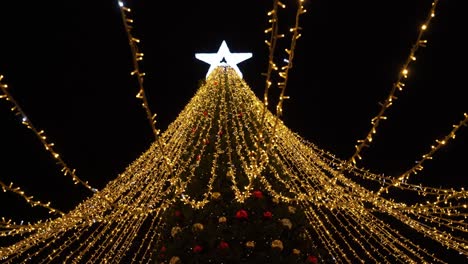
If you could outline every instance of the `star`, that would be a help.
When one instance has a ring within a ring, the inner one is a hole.
[[[252,57],[252,53],[231,53],[224,39],[217,53],[196,53],[195,56],[198,59],[210,64],[210,67],[207,73],[206,79],[214,69],[219,66],[225,66],[227,65],[233,68],[242,79],[242,74],[237,65],[239,63]]]

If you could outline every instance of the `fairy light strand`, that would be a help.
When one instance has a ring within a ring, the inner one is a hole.
[[[16,115],[21,117],[21,124],[35,133],[38,138],[45,148],[56,162],[57,164],[61,166],[61,172],[64,174],[62,175],[71,177],[74,183],[82,185],[92,192],[96,194],[97,189],[90,186],[87,181],[81,180],[76,174],[76,170],[69,167],[64,161],[61,156],[54,148],[55,144],[48,141],[44,130],[38,130],[32,123],[30,119],[22,109],[13,97],[8,90],[8,85],[2,82],[4,76],[0,74],[0,88],[3,93],[3,95],[0,94],[0,99],[3,99],[9,102],[14,106],[9,109]]]
[[[381,195],[384,192],[388,191],[389,188],[397,186],[401,183],[407,181],[411,175],[419,174],[418,172],[423,170],[423,163],[429,160],[432,160],[434,154],[439,150],[445,146],[450,141],[456,137],[456,133],[462,126],[467,126],[468,122],[468,113],[464,113],[464,119],[457,124],[453,125],[451,132],[442,139],[434,141],[436,144],[431,146],[430,151],[422,156],[422,157],[419,161],[415,162],[415,165],[411,168],[392,181],[391,184],[381,188],[377,193],[377,195]]]
[[[138,45],[140,43],[140,39],[135,38],[132,33],[133,26],[131,25],[135,21],[127,16],[131,11],[131,9],[125,6],[123,2],[120,0],[118,2],[122,20],[124,25],[125,30],[127,34],[129,45],[131,49],[133,65],[133,70],[131,73],[132,76],[136,76],[138,82],[139,88],[136,98],[141,100],[141,104],[145,112],[147,118],[149,122],[156,141],[158,139],[160,132],[155,126],[156,122],[156,114],[153,114],[149,107],[147,98],[143,83],[144,83],[144,77],[146,74],[140,70],[140,64],[143,60],[144,54],[140,49]]]
[[[282,115],[283,111],[283,103],[285,99],[289,99],[289,97],[285,96],[285,92],[288,80],[289,72],[291,68],[292,70],[293,65],[293,61],[295,53],[295,49],[297,44],[297,40],[300,38],[301,34],[300,32],[301,28],[299,25],[300,20],[300,16],[307,12],[303,5],[304,0],[298,0],[298,6],[295,18],[295,23],[293,28],[290,28],[290,32],[292,33],[291,42],[290,48],[285,50],[288,56],[287,65],[282,67],[278,74],[282,81],[278,82],[278,87],[281,89],[278,102],[276,108],[276,115],[279,119]],[[278,123],[276,121],[275,125]]]
[[[389,94],[386,98],[383,103],[379,103],[381,107],[377,115],[371,119],[371,128],[365,138],[357,140],[357,145],[355,145],[355,151],[348,161],[356,165],[357,160],[362,160],[361,152],[373,142],[373,138],[381,121],[388,119],[385,115],[386,112],[398,98],[396,93],[404,90],[405,86],[404,80],[408,78],[409,72],[409,66],[416,61],[416,54],[420,47],[425,47],[427,43],[427,40],[423,39],[424,33],[426,33],[431,21],[435,16],[435,11],[439,0],[434,0],[431,5],[431,8],[427,17],[422,25],[420,26],[418,35],[403,66],[398,75],[397,80],[393,84]]]
[[[48,209],[50,213],[51,213],[63,215],[65,214],[60,210],[56,209],[51,206],[50,207],[50,202],[45,203],[37,200],[32,199],[35,197],[26,195],[24,191],[19,188],[21,187],[14,187],[12,182],[8,185],[7,185],[1,181],[0,180],[0,184],[1,190],[2,188],[4,192],[9,191],[14,193],[20,196],[28,203],[33,207],[37,206],[42,207]]]
[[[295,53],[296,44],[301,35],[300,32],[301,28],[299,25],[300,20],[300,16],[307,12],[303,5],[304,0],[299,0],[295,18],[295,23],[293,28],[290,28],[290,32],[292,32],[291,43],[290,48],[285,50],[288,56],[287,65],[282,67],[278,74],[282,81],[278,82],[278,86],[280,90],[279,100],[276,106],[276,116],[275,121],[273,125],[273,134],[276,135],[276,128],[283,113],[283,103],[285,99],[289,99],[289,96],[285,96],[285,92],[288,80],[289,71],[293,66],[293,61]],[[267,140],[267,150],[271,149],[272,142],[271,140]]]
[[[299,23],[300,21],[300,16],[307,12],[303,5],[304,0],[298,0],[298,5],[295,17],[295,26],[289,29],[292,34],[290,48],[285,50],[288,56],[287,65],[282,67],[278,73],[279,76],[282,81],[278,82],[277,85],[280,90],[279,100],[276,106],[276,119],[273,127],[274,131],[283,112],[283,103],[285,99],[289,99],[289,96],[285,96],[285,92],[287,84],[289,71],[292,68],[297,39],[301,36]],[[266,77],[266,82],[263,101],[264,107],[262,112],[261,123],[262,128],[265,124],[265,116],[268,105],[268,97],[269,89],[272,84],[271,75],[273,71],[278,71],[278,68],[273,60],[277,41],[280,38],[284,37],[284,34],[278,34],[278,6],[285,8],[284,4],[278,1],[274,1],[273,10],[268,13],[268,16],[273,17],[268,21],[273,25],[264,32],[266,33],[271,32],[270,37],[270,41],[265,41],[269,48],[269,59]],[[263,142],[267,151],[269,150],[272,144],[271,140],[265,140],[263,137],[263,133],[260,133],[258,137],[257,144],[259,145]],[[262,150],[257,150],[257,161],[262,154]],[[260,164],[260,171],[264,165],[264,164]]]
[[[150,110],[145,90],[143,85],[145,73],[140,71],[140,63],[143,59],[144,54],[140,50],[138,44],[141,41],[133,36],[132,31],[133,26],[130,26],[131,22],[132,24],[134,20],[127,17],[127,13],[131,13],[131,9],[125,6],[124,2],[122,0],[118,0],[118,4],[120,9],[121,17],[127,34],[129,45],[131,49],[134,70],[131,73],[131,75],[135,75],[137,79],[139,87],[139,90],[136,97],[142,101],[142,106],[144,109],[147,118],[150,124],[155,140],[159,146],[164,158],[164,162],[168,167],[170,172],[172,172],[172,168],[171,161],[166,158],[164,154],[165,153],[164,146],[161,141],[160,136],[160,130],[156,128],[156,114],[153,114]]]
[[[265,44],[267,45],[269,50],[267,71],[263,74],[266,76],[265,81],[265,87],[263,99],[264,109],[263,107],[261,121],[263,126],[265,119],[265,115],[268,108],[268,98],[269,90],[272,84],[271,78],[272,76],[272,72],[278,69],[274,61],[274,57],[276,49],[276,44],[279,38],[283,37],[283,35],[278,33],[278,7],[284,7],[286,6],[277,0],[273,0],[273,6],[272,10],[267,13],[267,17],[271,17],[268,22],[272,25],[267,29],[265,30],[265,34],[270,33],[270,40],[265,40]]]
[[[274,61],[274,56],[276,51],[276,47],[278,39],[284,37],[284,34],[279,34],[278,22],[278,13],[279,7],[283,8],[287,7],[278,0],[273,0],[273,6],[271,10],[267,13],[267,17],[269,17],[268,23],[270,24],[269,28],[264,30],[265,35],[269,33],[269,40],[265,39],[265,43],[268,47],[269,52],[268,59],[268,64],[266,73],[262,73],[265,77],[265,85],[263,99],[263,107],[260,120],[262,128],[265,126],[266,116],[268,109],[268,96],[272,83],[272,75],[273,71],[279,70]],[[257,162],[260,158],[262,150],[260,147],[264,140],[263,131],[260,131],[256,140],[256,145],[257,151],[256,155],[256,159],[253,163],[255,167],[259,163]],[[238,196],[237,195],[238,199],[242,196]]]

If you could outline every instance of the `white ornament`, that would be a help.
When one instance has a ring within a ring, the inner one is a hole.
[[[219,66],[229,66],[233,68],[238,74],[242,79],[242,74],[237,66],[237,64],[252,57],[252,53],[231,53],[224,39],[217,53],[196,53],[195,56],[198,59],[210,64],[210,67],[207,73],[206,79],[214,69]]]

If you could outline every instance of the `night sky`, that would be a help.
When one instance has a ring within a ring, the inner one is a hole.
[[[153,136],[140,103],[135,97],[138,90],[137,81],[129,74],[132,68],[130,51],[116,1],[0,1],[0,71],[9,85],[10,91],[37,128],[43,129],[69,167],[77,169],[77,175],[99,189],[113,179],[150,146]],[[386,98],[416,38],[418,29],[428,13],[431,1],[412,0],[358,1],[306,0],[307,13],[301,17],[302,36],[299,40],[286,94],[292,97],[285,103],[283,119],[286,125],[306,139],[344,159],[352,156],[356,140],[364,137],[370,128],[370,121],[380,110],[378,103]],[[157,127],[163,130],[172,122],[197,90],[198,82],[204,78],[209,65],[196,59],[194,54],[200,52],[216,52],[224,39],[232,52],[253,52],[252,58],[238,65],[246,81],[257,95],[263,94],[268,52],[263,31],[268,26],[266,12],[271,8],[271,1],[240,0],[236,1],[128,1],[135,24],[134,36],[141,39],[141,48],[145,55],[142,68],[146,73],[145,86],[151,110],[158,114]],[[387,113],[388,119],[380,124],[374,144],[363,152],[364,160],[359,164],[375,172],[396,176],[412,167],[437,139],[443,138],[468,110],[466,71],[468,52],[463,40],[467,25],[462,1],[441,1],[426,35],[428,46],[419,50],[417,62],[411,66],[406,90],[397,94],[399,98]],[[34,134],[21,125],[20,120],[9,111],[10,105],[0,100],[0,180],[6,183],[12,182],[40,201],[51,201],[54,206],[67,212],[91,194],[84,187],[73,184],[70,178],[64,176]],[[467,187],[468,127],[458,133],[457,138],[425,165],[425,172],[413,180],[432,186]],[[1,216],[19,220],[33,221],[48,216],[44,209],[33,208],[12,194],[0,193]],[[290,7],[283,10],[283,26],[291,26],[295,1],[282,1]],[[281,50],[289,46],[289,37],[280,43]],[[270,97],[278,96],[275,90]]]

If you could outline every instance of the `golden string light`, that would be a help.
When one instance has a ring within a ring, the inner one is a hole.
[[[21,117],[21,124],[32,131],[38,138],[42,144],[56,162],[57,164],[61,166],[61,172],[64,174],[62,175],[71,177],[75,184],[81,184],[89,190],[95,193],[97,189],[90,186],[87,181],[81,180],[76,174],[76,170],[69,167],[61,157],[59,153],[53,148],[55,144],[47,140],[47,137],[44,130],[39,130],[34,126],[29,118],[9,92],[8,89],[8,85],[2,81],[4,77],[3,75],[0,75],[0,88],[3,93],[4,94],[0,94],[0,99],[3,99],[9,102],[13,105],[10,109],[15,115]]]
[[[445,146],[450,140],[455,139],[457,131],[463,126],[468,126],[468,114],[464,112],[464,119],[459,122],[459,123],[452,126],[453,127],[450,133],[440,140],[435,141],[436,144],[431,146],[430,151],[422,156],[422,159],[416,162],[414,166],[402,174],[397,178],[393,180],[390,184],[386,186],[381,188],[377,193],[379,196],[382,192],[386,192],[391,187],[397,186],[401,183],[407,181],[411,175],[417,174],[418,172],[423,170],[423,163],[428,160],[432,160],[434,154],[439,150]]]
[[[265,43],[268,47],[268,64],[266,73],[262,73],[265,77],[265,85],[263,99],[263,106],[261,120],[262,127],[265,123],[266,112],[268,111],[268,98],[269,90],[272,84],[272,75],[273,71],[279,70],[274,61],[274,57],[277,43],[278,39],[284,37],[284,34],[279,34],[278,25],[278,7],[286,8],[286,6],[278,0],[274,0],[272,9],[267,13],[267,17],[269,18],[268,22],[270,25],[270,27],[264,30],[265,35],[269,33],[269,40],[265,40]],[[256,146],[259,150],[259,145],[263,143],[264,138],[262,131],[258,136],[256,142]],[[258,150],[256,158],[258,160],[261,154]]]
[[[269,49],[268,63],[267,72],[263,74],[266,76],[263,103],[265,106],[262,113],[262,123],[263,125],[266,110],[268,106],[268,98],[269,90],[272,84],[272,71],[278,71],[278,67],[274,61],[274,57],[276,50],[277,40],[286,36],[283,34],[279,34],[278,29],[279,18],[278,17],[278,7],[284,8],[287,6],[279,1],[273,1],[273,9],[266,14],[270,17],[269,22],[271,26],[265,30],[265,33],[270,33],[270,39],[265,41]],[[289,99],[289,97],[284,95],[287,84],[289,70],[292,68],[297,39],[301,36],[299,22],[300,15],[304,14],[306,10],[303,5],[304,0],[299,0],[295,18],[295,25],[289,30],[292,34],[290,48],[285,50],[288,56],[287,65],[281,67],[281,70],[277,73],[282,81],[278,82],[277,85],[281,91],[280,90],[279,100],[276,107],[276,113],[279,118],[282,114],[282,107],[284,99]]]
[[[120,9],[121,16],[128,39],[129,45],[131,49],[134,70],[130,73],[137,77],[139,88],[136,98],[140,99],[142,102],[141,104],[146,114],[146,116],[149,122],[154,136],[157,143],[160,147],[161,153],[163,152],[164,162],[172,173],[172,168],[171,161],[164,156],[165,150],[160,138],[160,130],[156,128],[156,116],[158,115],[152,113],[149,106],[146,94],[143,83],[144,83],[144,77],[146,74],[140,70],[140,63],[143,59],[144,53],[140,49],[138,45],[141,41],[133,36],[132,31],[133,26],[130,25],[135,21],[126,15],[131,12],[131,9],[125,6],[124,1],[118,0],[118,4]]]
[[[380,103],[381,108],[377,115],[371,119],[371,128],[365,138],[357,140],[357,145],[355,145],[355,151],[348,161],[356,164],[358,160],[362,159],[361,155],[360,155],[364,148],[369,147],[373,140],[374,135],[377,133],[377,129],[381,121],[387,119],[386,112],[398,98],[396,94],[405,88],[404,80],[408,78],[409,72],[409,66],[416,61],[416,54],[420,47],[425,47],[427,43],[427,39],[423,39],[424,33],[426,33],[431,20],[435,17],[436,8],[439,0],[434,0],[431,5],[431,8],[427,17],[422,25],[420,26],[418,35],[402,68],[398,75],[397,80],[394,82],[390,91],[384,102]]]
[[[267,29],[265,30],[265,34],[270,33],[270,40],[265,40],[266,46],[267,44],[269,50],[267,71],[263,74],[266,76],[265,81],[265,87],[263,99],[264,108],[262,114],[262,124],[263,124],[266,111],[268,104],[268,96],[269,90],[272,84],[271,78],[273,71],[278,69],[274,61],[274,56],[276,48],[276,44],[279,38],[284,37],[284,34],[278,34],[278,6],[285,8],[284,4],[277,0],[273,1],[273,6],[272,10],[267,13],[268,17],[271,17],[268,22],[272,25]]]
[[[133,65],[133,70],[131,73],[132,76],[136,76],[138,82],[139,88],[136,98],[140,99],[142,102],[141,104],[145,112],[147,118],[149,122],[156,141],[160,133],[160,131],[155,127],[156,121],[156,114],[153,114],[149,107],[147,98],[143,83],[144,83],[144,79],[145,73],[140,70],[140,64],[143,60],[144,54],[140,49],[138,45],[141,40],[133,36],[132,31],[133,27],[134,19],[127,17],[131,13],[131,9],[125,6],[123,1],[118,0],[122,21],[124,25],[125,30],[127,34],[129,45],[131,49]]]
[[[286,86],[287,86],[289,70],[293,67],[293,61],[295,53],[296,44],[301,35],[299,31],[300,31],[301,27],[299,25],[300,16],[307,12],[303,5],[304,0],[299,0],[295,18],[295,22],[294,27],[290,28],[290,32],[292,33],[290,48],[285,50],[288,56],[287,65],[283,66],[278,73],[279,77],[283,80],[277,84],[280,89],[280,93],[278,102],[276,108],[276,114],[279,119],[282,115],[283,109],[283,103],[284,99],[289,99],[289,97],[285,95]]]
[[[65,214],[61,211],[50,206],[50,202],[45,203],[40,201],[34,200],[33,198],[35,197],[27,195],[26,195],[24,191],[19,188],[21,187],[14,187],[12,182],[8,185],[7,185],[1,181],[0,182],[0,186],[4,192],[9,191],[15,193],[20,196],[28,203],[33,207],[37,206],[42,207],[48,209],[51,213],[55,213],[63,215]]]
[[[278,33],[278,7],[284,8],[287,6],[278,0],[273,1],[273,9],[266,14],[270,17],[269,22],[271,25],[264,33],[270,33],[270,40],[264,40],[269,49],[268,64],[267,71],[264,75],[266,76],[263,103],[264,106],[262,112],[261,121],[262,127],[265,123],[265,116],[268,106],[268,98],[269,90],[272,84],[272,71],[278,71],[278,66],[275,64],[274,59],[275,52],[278,39],[282,38],[286,35]],[[299,25],[300,16],[307,12],[303,5],[304,0],[298,0],[298,5],[296,13],[294,26],[289,30],[292,34],[290,48],[285,50],[288,56],[287,65],[281,67],[278,73],[281,81],[276,84],[280,90],[279,99],[276,108],[276,117],[278,119],[282,116],[283,108],[283,102],[290,97],[285,95],[286,86],[287,86],[289,70],[292,69],[297,39],[301,36],[300,32],[301,27]],[[267,152],[270,149],[272,141],[265,141],[262,131],[258,136],[257,140],[257,150],[260,144],[264,144]],[[256,162],[260,157],[261,155],[265,155],[264,150],[259,150],[257,153],[257,157],[253,166],[260,166],[257,170],[261,171],[265,164],[257,164]],[[275,128],[277,125],[279,120],[276,119],[274,126]]]

